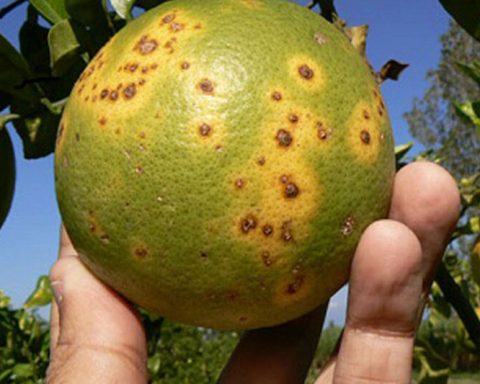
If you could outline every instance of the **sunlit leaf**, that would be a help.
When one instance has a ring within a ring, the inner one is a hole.
[[[461,63],[456,63],[457,67],[458,68],[465,74],[471,78],[473,80],[480,86],[480,61],[476,61],[471,64],[472,65],[468,65]]]
[[[480,138],[480,101],[475,101],[473,102],[466,102],[458,104],[455,104],[455,108],[459,116],[468,121],[472,123],[476,126],[476,131]]]
[[[49,21],[54,24],[68,17],[65,7],[65,0],[30,0],[30,3]]]
[[[135,0],[110,0],[112,5],[116,12],[121,18],[129,20],[132,18],[131,11],[132,8],[135,3]]]
[[[78,41],[70,20],[62,20],[54,25],[50,30],[48,36],[48,44],[50,51],[50,64],[53,74],[60,75],[67,71],[73,64],[76,60],[78,53],[80,52],[81,46]]]
[[[10,297],[6,296],[6,295],[2,289],[0,289],[0,309],[2,308],[6,308],[10,305],[11,301]]]
[[[40,276],[37,281],[35,290],[31,294],[24,304],[24,308],[35,308],[47,305],[51,303],[53,295],[50,283],[48,276]]]
[[[413,142],[410,142],[396,146],[394,150],[396,159],[397,162],[403,159],[406,154],[410,151],[413,146]]]

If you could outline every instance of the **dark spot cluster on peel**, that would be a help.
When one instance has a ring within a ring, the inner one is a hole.
[[[293,182],[291,181],[290,177],[286,175],[282,175],[280,178],[280,182],[284,185],[284,189],[283,194],[285,198],[289,199],[293,199],[297,197],[299,195],[300,191],[299,187]]]
[[[261,257],[264,265],[268,267],[272,265],[273,261],[271,258],[270,252],[266,251],[264,251],[261,253]]]
[[[282,230],[281,235],[282,240],[286,242],[290,242],[293,241],[293,236],[291,228],[291,221],[287,221],[282,224],[281,229]]]
[[[303,284],[305,279],[304,275],[301,274],[297,274],[299,275],[296,275],[291,283],[287,285],[286,293],[290,295],[296,294],[299,291]]]
[[[377,112],[380,117],[383,117],[386,111],[386,108],[382,98],[379,92],[375,89],[373,89],[372,92],[374,98],[376,103],[377,103]]]
[[[158,46],[158,42],[157,40],[153,38],[149,38],[148,35],[143,35],[140,39],[135,46],[134,49],[136,51],[142,55],[146,55],[150,54],[156,50]]]
[[[321,122],[317,122],[316,124],[317,130],[317,134],[318,138],[322,141],[326,141],[330,139],[332,137],[333,131],[331,128],[325,127],[323,123]]]
[[[341,227],[341,231],[342,235],[346,237],[351,235],[353,233],[355,224],[353,217],[349,216],[348,216],[342,224]]]
[[[246,217],[242,219],[240,226],[242,232],[244,233],[248,233],[253,230],[257,227],[257,218],[253,215],[247,215]]]

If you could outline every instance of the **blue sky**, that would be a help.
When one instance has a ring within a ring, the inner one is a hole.
[[[367,54],[374,68],[378,69],[391,58],[410,64],[399,82],[390,81],[385,83],[382,88],[394,129],[396,143],[400,144],[411,140],[406,123],[402,117],[403,113],[411,109],[413,97],[421,97],[427,85],[425,78],[427,70],[436,66],[439,60],[441,47],[438,39],[448,28],[449,17],[437,1],[423,0],[386,1],[382,0],[337,0],[336,5],[341,17],[347,20],[349,25],[369,24],[370,28],[367,46]],[[53,176],[53,155],[40,160],[23,160],[21,144],[11,125],[7,127],[13,137],[17,158],[17,178],[16,191],[11,212],[4,226],[0,232],[0,287],[13,298],[14,305],[20,305],[34,287],[37,277],[48,272],[56,257],[60,221],[55,198]],[[0,33],[16,46],[18,46],[17,34],[25,15],[26,7],[22,6],[0,21]],[[345,307],[345,289],[333,298],[328,317],[338,323],[343,322]],[[0,0],[0,8],[8,4],[11,0]],[[304,6],[308,1],[296,1]]]

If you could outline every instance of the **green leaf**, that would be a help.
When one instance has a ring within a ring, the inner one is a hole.
[[[13,121],[15,128],[22,139],[23,145],[24,157],[30,159],[39,158],[48,155],[54,151],[57,128],[60,120],[60,116],[49,111],[44,105],[40,104],[32,105],[19,102],[17,99],[12,105],[11,109],[13,113],[20,115],[21,117]]]
[[[30,378],[34,375],[35,369],[33,365],[34,364],[24,363],[18,363],[20,364],[16,364],[13,368],[13,373],[12,375],[14,379],[21,379]]]
[[[455,109],[458,115],[465,120],[472,123],[476,126],[476,131],[480,138],[480,101],[475,101],[473,102],[469,102],[454,104]]]
[[[29,79],[32,77],[27,63],[23,57],[16,50],[1,34],[0,36],[0,91],[25,101],[36,101],[43,95],[40,89],[34,85],[29,83]]]
[[[50,283],[48,276],[40,276],[37,281],[35,290],[31,294],[22,307],[27,308],[35,308],[47,305],[51,303],[53,295]]]
[[[74,29],[70,20],[66,19],[55,24],[50,30],[48,36],[48,44],[50,51],[50,65],[52,69],[52,73],[55,75],[60,75],[66,72],[75,62],[81,49],[81,46],[77,39]]]
[[[0,309],[6,308],[10,305],[11,301],[10,297],[6,296],[6,295],[2,289],[0,289]]]
[[[395,157],[397,162],[398,162],[404,158],[404,157],[410,150],[413,146],[413,142],[410,142],[396,146],[394,150],[395,152]]]
[[[50,77],[49,55],[48,44],[47,42],[49,29],[43,27],[38,24],[38,20],[37,13],[33,7],[29,5],[28,12],[28,18],[22,26],[19,33],[20,47],[20,51],[27,62],[32,73],[36,78],[40,77],[44,79]]]
[[[30,0],[30,3],[49,21],[54,24],[68,17],[65,6],[65,0]]]
[[[468,76],[473,80],[480,86],[480,61],[474,61],[471,65],[467,65],[462,63],[457,62],[456,65],[459,70]]]
[[[480,0],[440,0],[440,2],[446,10],[457,22],[461,26],[473,37],[478,40],[480,40]]]
[[[135,4],[135,0],[111,0],[111,3],[117,14],[122,18],[127,20],[131,20],[132,19],[131,10],[134,4]]]

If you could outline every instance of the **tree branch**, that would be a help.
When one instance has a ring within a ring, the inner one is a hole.
[[[8,13],[27,1],[28,0],[16,0],[14,1],[0,10],[0,19],[1,19],[8,14]]]
[[[480,351],[480,321],[469,302],[463,294],[460,287],[456,283],[443,263],[441,263],[436,275],[435,280],[439,286],[446,300],[450,303],[457,313],[462,321],[471,339],[475,345],[478,351]]]

